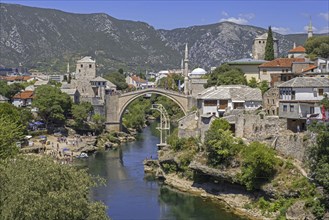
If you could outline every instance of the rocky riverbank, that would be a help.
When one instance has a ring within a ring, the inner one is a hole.
[[[193,194],[219,202],[223,204],[234,213],[252,219],[261,219],[272,220],[276,219],[280,216],[290,220],[309,219],[316,219],[309,208],[306,207],[307,198],[303,196],[305,190],[309,190],[305,184],[298,187],[294,186],[296,183],[301,184],[304,177],[289,161],[284,161],[282,165],[283,170],[277,173],[273,180],[265,184],[259,189],[251,191],[246,190],[245,186],[241,185],[237,179],[240,171],[239,166],[228,169],[221,169],[210,167],[203,161],[204,155],[197,154],[187,168],[194,174],[188,177],[182,170],[180,158],[181,152],[174,152],[169,149],[158,150],[159,160],[144,160],[144,169],[145,173],[151,173],[160,179],[164,180],[164,183],[183,192]],[[285,208],[275,208],[275,205],[279,205]]]

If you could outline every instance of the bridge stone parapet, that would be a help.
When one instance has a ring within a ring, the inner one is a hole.
[[[181,108],[185,115],[186,115],[189,110],[196,104],[195,98],[194,97],[177,92],[158,88],[146,88],[148,89],[136,90],[136,91],[119,94],[120,93],[108,95],[106,97],[106,127],[108,130],[121,131],[122,116],[128,106],[132,101],[141,96],[148,94],[156,94],[164,96],[172,100]]]

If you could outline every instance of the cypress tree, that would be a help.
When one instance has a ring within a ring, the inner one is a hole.
[[[268,34],[265,48],[265,57],[264,59],[269,61],[274,60],[274,48],[273,37],[272,33],[271,26],[269,26]]]

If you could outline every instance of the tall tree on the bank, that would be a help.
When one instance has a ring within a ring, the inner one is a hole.
[[[269,61],[274,60],[274,47],[273,36],[271,28],[271,26],[269,26],[267,39],[265,49],[265,57],[264,59]]]

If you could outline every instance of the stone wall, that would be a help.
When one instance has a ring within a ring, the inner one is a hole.
[[[251,142],[252,141],[256,141],[265,142],[276,150],[283,155],[292,157],[302,161],[305,159],[305,154],[307,153],[307,149],[311,146],[315,139],[313,136],[312,139],[310,134],[306,132],[298,133],[294,133],[287,129],[287,123],[286,119],[281,119],[277,117],[267,116],[261,114],[257,115],[251,114],[241,114],[236,117],[236,122],[235,126],[236,130],[235,134],[237,138],[238,137],[244,138]]]
[[[200,130],[198,126],[198,119],[196,113],[197,112],[192,112],[180,119],[179,118],[178,125],[178,137],[181,138],[186,137],[184,138],[191,137],[199,137],[200,135]]]

